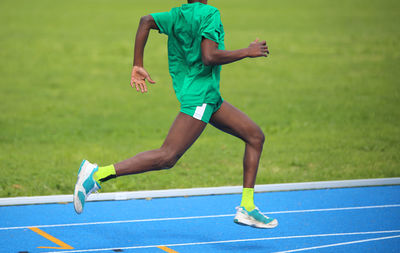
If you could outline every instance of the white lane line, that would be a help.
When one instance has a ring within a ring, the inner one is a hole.
[[[227,214],[225,215],[221,215],[199,216],[186,217],[164,218],[145,219],[131,220],[110,221],[98,222],[77,223],[65,224],[43,225],[26,226],[16,227],[8,227],[0,228],[0,230],[25,229],[26,228],[33,227],[44,228],[55,227],[59,227],[80,226],[94,225],[113,224],[130,223],[145,222],[164,221],[185,220],[193,219],[214,218],[225,217],[234,216],[234,214]]]
[[[85,226],[92,225],[114,224],[143,222],[166,221],[182,220],[199,219],[212,218],[231,217],[235,214],[223,214],[221,215],[194,216],[186,217],[159,218],[149,219],[126,220],[112,221],[95,222],[79,223],[61,224],[45,225],[31,225],[27,226],[5,227],[0,227],[0,231],[2,230],[25,229],[32,227],[44,228],[55,227]],[[303,210],[283,211],[269,212],[265,212],[265,214],[275,214],[298,213],[319,212],[336,211],[359,210],[365,209],[388,208],[395,208],[400,207],[400,204],[393,204],[391,205],[382,205],[370,206],[350,207],[338,208],[316,209]]]
[[[123,247],[103,248],[93,249],[60,251],[48,252],[46,253],[57,253],[78,252],[91,252],[113,250],[118,249],[123,250],[134,249],[155,248],[161,246],[171,247],[200,245],[215,244],[233,243],[242,242],[260,241],[271,240],[293,239],[302,238],[324,237],[335,236],[340,236],[361,235],[376,234],[395,233],[399,233],[400,230],[392,230],[388,231],[376,231],[360,232],[340,233],[324,234],[306,235],[290,236],[274,237],[260,238],[240,239],[234,240],[214,241],[200,242],[184,243],[174,244],[152,245],[135,246],[127,247]],[[396,235],[395,237],[400,237],[400,235]]]
[[[265,214],[275,214],[294,213],[298,213],[317,212],[336,211],[355,210],[365,209],[382,208],[387,208],[400,207],[400,204],[395,204],[391,205],[383,205],[369,206],[351,207],[335,208],[317,209],[301,210],[285,211],[269,212]]]
[[[97,225],[112,224],[131,223],[140,222],[163,221],[184,220],[205,219],[209,218],[213,218],[230,217],[235,215],[233,214],[220,214],[218,215],[192,216],[186,217],[164,218],[147,219],[133,220],[106,221],[89,222],[81,223],[56,224],[52,225],[34,225],[15,227],[6,227],[0,228],[0,230],[25,229],[32,227],[42,228],[63,227],[82,226]],[[396,204],[394,205],[365,206],[347,207],[319,209],[297,210],[289,211],[265,212],[265,214],[274,214],[297,213],[325,212],[337,211],[358,210],[366,209],[383,208],[389,208],[400,207],[400,204]]]
[[[318,249],[332,247],[341,246],[345,245],[361,243],[374,241],[391,239],[396,238],[400,238],[400,235],[394,235],[396,236],[391,236],[374,238],[361,240],[352,241],[340,243],[330,244],[312,247],[297,249],[285,251],[275,252],[278,253],[286,253],[304,251]]]
[[[217,195],[234,194],[242,194],[242,186],[224,186],[222,187],[214,187],[198,188],[180,189],[158,190],[123,192],[102,193],[90,195],[87,201],[98,201],[121,200],[135,199],[156,198],[195,196]],[[394,178],[386,178],[364,179],[333,181],[312,182],[292,183],[256,185],[254,189],[256,193],[283,191],[306,190],[315,189],[332,189],[354,187],[378,186],[400,185],[400,177]],[[34,204],[73,202],[73,195],[51,195],[49,196],[17,197],[5,198],[0,198],[0,206],[6,206]]]

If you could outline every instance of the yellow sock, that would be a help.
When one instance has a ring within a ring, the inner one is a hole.
[[[108,165],[110,166],[100,167],[99,167],[97,172],[95,172],[93,176],[96,181],[100,184],[100,182],[104,182],[108,180],[116,177],[116,173],[114,165]]]
[[[254,188],[243,188],[241,204],[247,211],[251,211],[255,209],[254,200]]]

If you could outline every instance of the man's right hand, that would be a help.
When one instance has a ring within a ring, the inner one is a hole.
[[[266,43],[266,41],[261,41],[260,43],[258,37],[254,42],[250,43],[250,44],[248,48],[248,57],[254,58],[255,57],[267,57],[269,53],[268,47]]]

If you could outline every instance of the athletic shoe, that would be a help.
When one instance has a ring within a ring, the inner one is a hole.
[[[257,207],[253,210],[249,212],[243,207],[241,206],[236,208],[237,212],[235,218],[234,217],[234,222],[241,225],[246,225],[258,228],[274,228],[278,225],[278,221],[275,219],[263,215]]]
[[[82,213],[84,205],[88,196],[93,192],[95,192],[101,188],[99,184],[94,180],[93,175],[98,169],[97,164],[92,164],[86,160],[83,160],[79,169],[77,182],[75,186],[74,195],[73,201],[75,210],[78,214]]]

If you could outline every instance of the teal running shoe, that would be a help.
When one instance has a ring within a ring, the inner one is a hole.
[[[257,207],[253,210],[249,212],[243,207],[241,206],[236,208],[237,212],[235,218],[234,217],[234,222],[241,225],[246,225],[258,228],[274,228],[278,225],[278,221],[275,219],[268,217],[261,213],[259,209]]]
[[[75,186],[73,201],[75,210],[77,214],[82,213],[87,197],[93,192],[95,192],[101,189],[100,185],[94,180],[93,175],[98,169],[97,164],[92,164],[86,160],[83,160],[79,169],[77,182]]]

